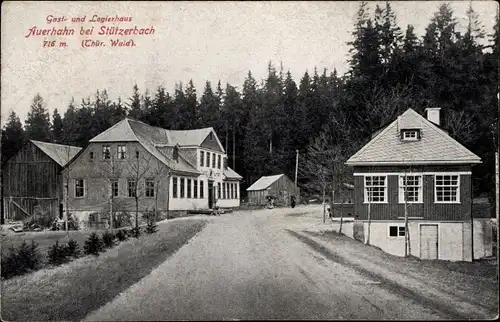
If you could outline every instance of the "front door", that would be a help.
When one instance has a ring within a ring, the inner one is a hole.
[[[209,179],[208,184],[208,201],[209,209],[211,209],[213,208],[214,196],[214,181],[210,181]]]
[[[431,225],[428,224],[424,225],[420,225],[420,259],[438,259],[438,225],[433,224]]]

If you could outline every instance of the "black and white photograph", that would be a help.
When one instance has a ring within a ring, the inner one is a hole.
[[[500,7],[498,1],[3,1],[1,7],[1,122],[0,230],[1,252],[0,314],[3,321],[404,320],[493,320],[499,317],[498,221],[499,211]]]

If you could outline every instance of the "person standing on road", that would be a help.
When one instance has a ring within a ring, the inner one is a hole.
[[[295,196],[292,195],[291,198],[291,207],[294,208],[295,206]]]

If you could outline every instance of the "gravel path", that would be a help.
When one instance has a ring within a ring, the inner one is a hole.
[[[175,254],[147,276],[104,306],[88,315],[85,320],[181,320],[277,319],[445,319],[461,317],[460,312],[440,310],[428,296],[439,294],[425,290],[422,294],[398,291],[397,287],[401,280],[393,281],[388,271],[379,270],[376,274],[367,274],[348,257],[355,257],[344,249],[341,254],[335,254],[335,241],[326,244],[318,239],[300,232],[300,228],[311,225],[311,212],[317,214],[321,207],[315,206],[301,206],[294,209],[280,209],[237,212],[212,218],[206,228]]]

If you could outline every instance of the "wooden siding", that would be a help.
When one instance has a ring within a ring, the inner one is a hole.
[[[454,204],[443,204],[434,202],[434,175],[424,175],[422,187],[423,191],[423,203],[412,203],[408,204],[408,217],[422,217],[426,220],[459,221],[465,221],[470,220],[471,210],[471,175],[460,175],[460,203]],[[384,204],[372,203],[370,206],[371,210],[370,215],[371,220],[396,220],[400,217],[404,217],[404,209],[405,205],[399,203],[399,183],[398,175],[388,175],[388,181],[387,194],[388,202]],[[355,176],[355,194],[354,199],[356,216],[357,214],[360,220],[367,220],[368,214],[368,204],[364,203],[364,176]],[[369,173],[378,172],[373,169],[369,169]],[[457,170],[450,170],[446,168],[445,171],[459,171]],[[425,171],[432,171],[426,168]],[[385,172],[386,170],[379,172]]]
[[[202,148],[204,148],[216,151],[223,152],[217,141],[215,133],[213,133],[213,137],[211,141],[209,135],[207,135],[207,136],[200,146]]]
[[[294,182],[286,176],[283,176],[272,184],[265,190],[253,191],[248,191],[248,203],[253,204],[263,205],[267,203],[266,197],[270,195],[274,196],[278,199],[275,201],[277,205],[290,205],[290,199],[293,194],[296,198],[295,200],[297,205],[300,201],[300,189],[295,186]]]
[[[49,198],[59,198],[62,193],[62,188],[60,178],[61,167],[32,143],[28,142],[23,148],[8,160],[2,169],[3,173],[4,197],[26,197]]]

